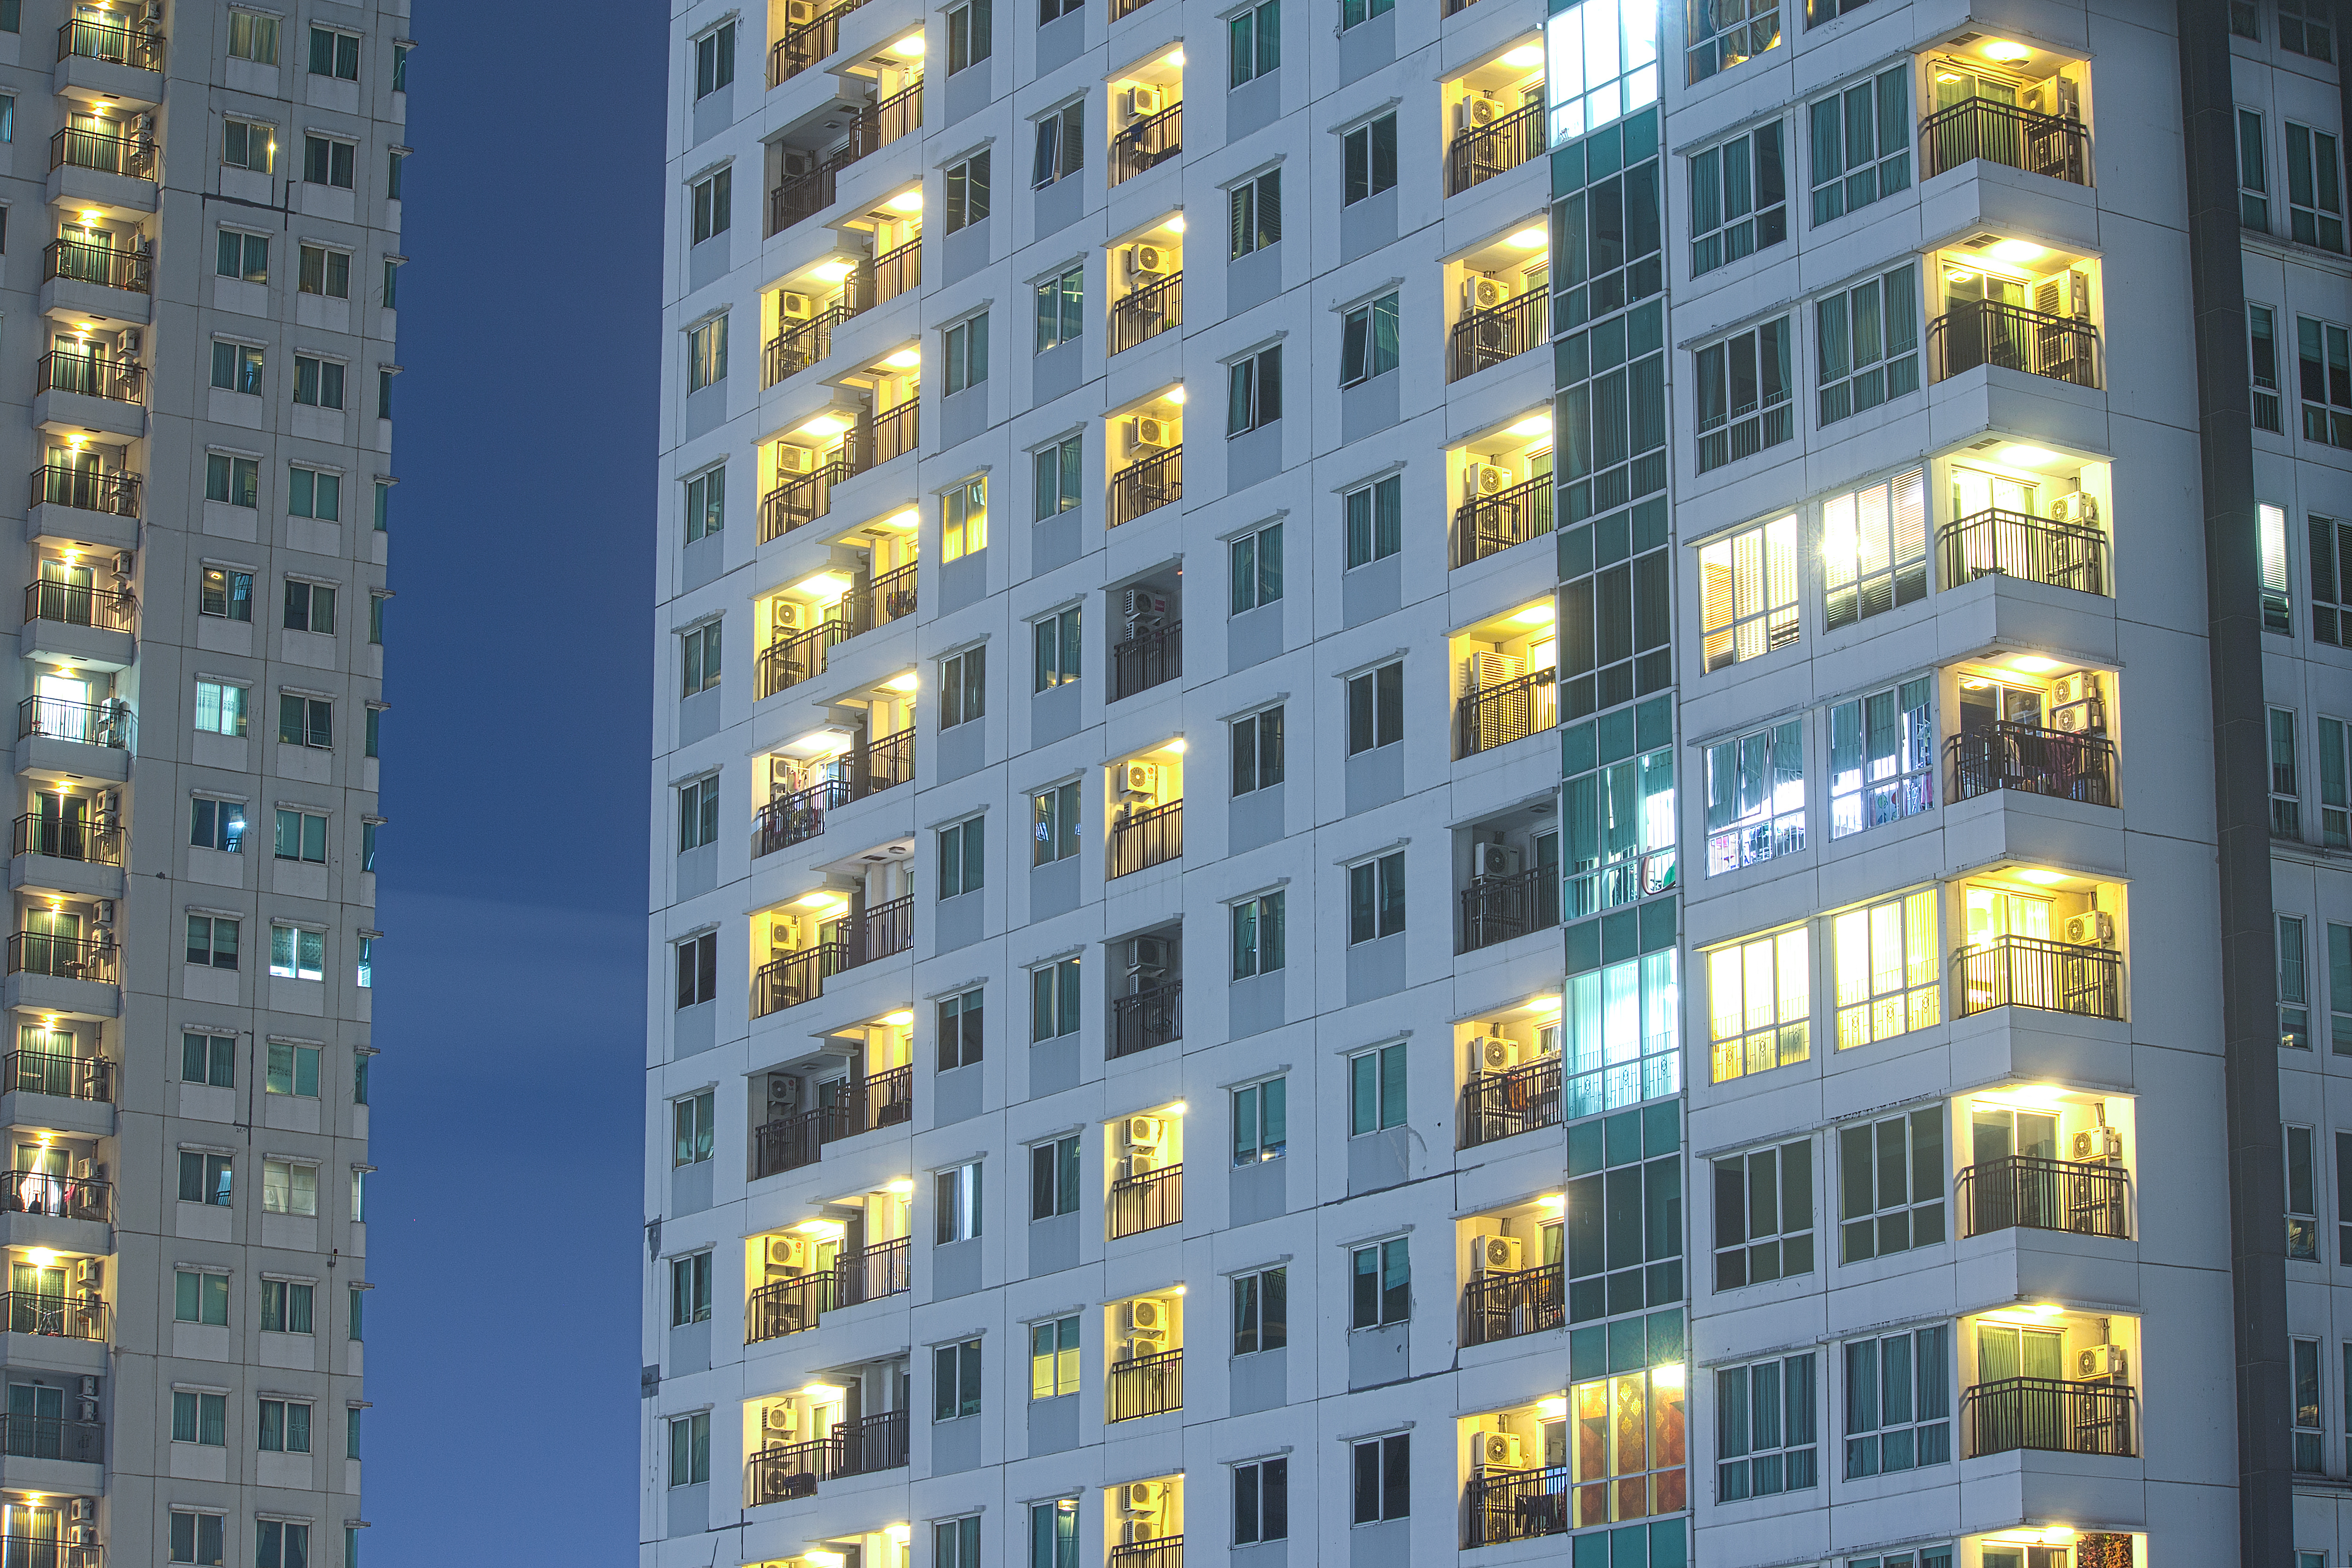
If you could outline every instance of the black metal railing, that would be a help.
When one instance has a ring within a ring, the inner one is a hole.
[[[862,5],[866,0],[843,0],[806,21],[788,26],[770,50],[766,85],[772,89],[829,57],[838,49],[838,34],[841,18]]]
[[[112,866],[121,865],[122,832],[120,827],[103,826],[84,818],[60,817],[28,811],[15,821],[13,854],[39,854],[52,858]]]
[[[847,623],[837,620],[829,620],[775,642],[760,653],[755,663],[754,700],[762,700],[825,672],[830,650],[851,634]]]
[[[59,239],[44,247],[43,282],[60,278],[142,294],[152,293],[152,257],[149,254],[79,241]]]
[[[1107,526],[1114,528],[1182,498],[1182,448],[1181,444],[1149,455],[1113,475],[1109,486]]]
[[[828,779],[770,802],[754,813],[752,857],[756,858],[800,843],[823,832],[826,812],[855,799],[849,782],[840,779]]]
[[[1928,116],[1922,121],[1919,138],[1921,175],[1928,178],[1977,158],[2081,185],[2087,184],[2087,129],[2080,120],[1972,97]]]
[[[842,965],[845,968],[873,962],[910,950],[912,941],[914,901],[911,894],[866,907],[862,923],[852,931],[851,950]]]
[[[1457,133],[1447,146],[1447,195],[1457,193],[1527,162],[1545,150],[1540,98],[1485,125]]]
[[[759,542],[763,544],[829,513],[832,486],[863,470],[856,461],[856,445],[844,444],[841,456],[820,464],[809,472],[791,476],[770,490],[761,499]]]
[[[835,1477],[853,1476],[907,1467],[909,1462],[908,1413],[904,1409],[867,1415],[856,1421],[837,1424],[832,1433],[836,1450],[832,1466]]]
[[[110,1059],[49,1051],[20,1051],[0,1057],[0,1092],[30,1092],[101,1103],[113,1102],[115,1064]]]
[[[1978,1385],[1963,1390],[1961,1403],[1963,1457],[1973,1458],[2022,1449],[2121,1457],[2136,1456],[2137,1394],[2131,1387],[2109,1383],[2017,1376]]]
[[[1541,475],[1489,497],[1481,497],[1462,504],[1455,511],[1456,566],[1465,566],[1553,531],[1553,480],[1549,475]]]
[[[872,579],[863,596],[860,631],[892,622],[913,614],[918,607],[918,562],[912,561]]]
[[[58,698],[29,696],[19,701],[18,739],[38,737],[127,750],[133,748],[135,723],[129,705],[118,699],[99,703],[79,703]]]
[[[1181,270],[1158,278],[1149,284],[1131,290],[1112,304],[1110,314],[1108,352],[1114,355],[1135,346],[1182,322],[1182,274]]]
[[[1181,149],[1181,101],[1128,125],[1111,140],[1108,183],[1115,186],[1179,155]]]
[[[1180,978],[1111,999],[1111,1028],[1106,1053],[1110,1058],[1128,1056],[1182,1039],[1182,983]]]
[[[1994,723],[1948,737],[1945,747],[1952,799],[1957,801],[2005,789],[2105,806],[2116,805],[2115,746],[2096,734],[2063,732],[2014,723]]]
[[[1541,864],[1510,874],[1475,878],[1461,893],[1463,953],[1472,952],[1540,929],[1557,926],[1560,918],[1559,875],[1557,866]]]
[[[1938,532],[1943,586],[1951,589],[1988,575],[2003,575],[2104,596],[2108,592],[2105,568],[2106,538],[2097,527],[2059,523],[2001,508],[1987,508],[1944,525]]]
[[[1455,322],[1448,340],[1447,382],[1457,382],[1539,346],[1548,340],[1549,324],[1548,287],[1529,289],[1487,309],[1473,311]]]
[[[134,628],[135,598],[129,592],[50,580],[37,580],[26,586],[25,620],[28,622],[38,621],[86,626],[105,630],[129,632]]]
[[[60,1542],[53,1537],[36,1537],[12,1534],[0,1536],[0,1568],[104,1568],[106,1548],[94,1542]]]
[[[2096,389],[2100,384],[2097,329],[2088,319],[2053,314],[1993,300],[1958,302],[1930,323],[1928,336],[1931,380],[1937,382],[1986,364]]]
[[[8,1457],[55,1459],[96,1466],[103,1461],[103,1429],[100,1424],[11,1413],[5,1416],[5,1452]]]
[[[58,34],[58,61],[75,57],[157,72],[163,70],[165,49],[164,39],[158,31],[79,19],[62,24]]]
[[[1180,1534],[1131,1542],[1111,1548],[1107,1556],[1107,1568],[1182,1568],[1184,1536]]]
[[[1561,1118],[1560,1059],[1555,1054],[1502,1072],[1474,1071],[1463,1088],[1460,1104],[1459,1146],[1465,1148],[1491,1143],[1520,1133],[1559,1124]]]
[[[876,413],[871,419],[865,466],[877,466],[896,457],[917,450],[919,437],[919,399],[910,395],[903,402]]]
[[[1465,1546],[1474,1547],[1567,1533],[1570,1526],[1571,1469],[1566,1465],[1523,1470],[1476,1470],[1473,1475],[1465,1494]]]
[[[7,945],[6,974],[37,974],[52,977],[84,979],[109,984],[116,982],[118,948],[110,942],[102,945],[95,939],[28,931],[10,933]]]
[[[835,1301],[843,1308],[910,1291],[910,1238],[902,1237],[868,1246],[858,1252],[842,1254],[835,1262]]]
[[[1182,622],[1176,622],[1113,645],[1111,652],[1112,675],[1111,701],[1121,700],[1182,675]]]
[[[1534,671],[1463,696],[1457,709],[1457,757],[1465,758],[1553,728],[1557,721],[1557,670],[1548,668]]]
[[[859,1100],[864,1131],[909,1124],[913,1111],[913,1070],[910,1063],[870,1074],[860,1086]]]
[[[919,236],[874,258],[872,265],[872,283],[867,309],[915,289],[920,283],[920,240]]]
[[[2012,1155],[1981,1161],[1958,1173],[1957,1197],[1967,1237],[2013,1228],[2039,1228],[2128,1240],[2128,1177],[2121,1166],[2023,1155]]]
[[[792,1444],[765,1447],[755,1451],[747,1462],[746,1507],[755,1507],[814,1495],[820,1481],[831,1475],[835,1446],[828,1437]]]
[[[1553,1262],[1508,1272],[1481,1272],[1463,1288],[1464,1344],[1487,1343],[1560,1327],[1564,1320],[1564,1265]]]
[[[915,729],[910,727],[854,747],[849,755],[853,784],[861,799],[912,780]]]
[[[37,392],[58,391],[131,404],[142,403],[145,368],[134,360],[100,353],[82,353],[53,349],[37,361]]]
[[[813,1000],[823,994],[824,980],[844,967],[845,945],[839,942],[822,942],[772,960],[756,970],[752,978],[751,1016],[758,1018]]]
[[[1963,1017],[2005,1006],[2022,1006],[2120,1020],[2121,1017],[2121,956],[2116,950],[2019,936],[2001,936],[1958,950],[1951,959],[1955,1015]]]
[[[52,505],[135,519],[141,516],[141,475],[124,470],[102,471],[54,463],[36,468],[30,475],[29,499],[30,505]]]
[[[921,127],[922,83],[918,80],[888,98],[856,110],[845,139],[803,171],[786,177],[772,190],[767,231],[770,237],[830,207],[835,199],[837,177],[844,169]]]
[[[834,329],[856,313],[845,304],[836,304],[805,319],[787,319],[783,329],[764,346],[763,385],[772,386],[828,357]]]
[[[92,1292],[77,1297],[26,1291],[0,1291],[0,1331],[105,1343],[110,1341],[110,1312],[104,1301]]]
[[[111,1183],[104,1179],[53,1175],[32,1171],[0,1171],[0,1211],[105,1222],[111,1218]]]
[[[835,1271],[827,1268],[761,1285],[751,1292],[746,1304],[744,1332],[746,1345],[816,1328],[823,1313],[835,1308]]]
[[[1115,879],[1180,857],[1182,852],[1182,802],[1180,799],[1114,820],[1109,839],[1107,878]]]
[[[152,180],[157,145],[152,138],[70,127],[58,131],[51,139],[51,170],[67,165],[143,180]]]
[[[1181,1348],[1113,1363],[1108,1372],[1108,1420],[1117,1422],[1172,1411],[1183,1407]]]
[[[801,1168],[818,1161],[824,1143],[839,1140],[847,1128],[847,1107],[837,1103],[791,1114],[753,1128],[753,1180]]]
[[[1115,21],[1132,15],[1145,5],[1149,4],[1150,0],[1110,0],[1110,18]]]

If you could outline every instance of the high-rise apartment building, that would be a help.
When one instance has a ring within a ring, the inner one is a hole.
[[[32,1568],[100,1568],[104,1563],[351,1566],[359,1537],[371,980],[383,590],[406,66],[405,6],[4,3],[0,3],[0,239],[9,331],[0,348],[23,526],[16,777],[0,1105],[10,1145],[0,1203],[8,1277],[0,1305],[0,1562]]]
[[[643,1559],[811,1568],[1151,1568],[1570,1561],[1578,1568],[2138,1568],[2175,1559],[2335,1568],[2352,1430],[2352,1336],[2332,1286],[2352,1258],[2352,1119],[2326,1110],[2352,1055],[2352,469],[2339,28],[2327,0],[2099,6],[2045,0],[1134,0],[1026,8],[780,0],[762,16],[700,3],[673,12],[652,878]]]

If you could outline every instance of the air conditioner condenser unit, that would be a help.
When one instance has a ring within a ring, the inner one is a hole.
[[[1500,1433],[1480,1433],[1478,1442],[1478,1461],[1481,1468],[1516,1469],[1524,1468],[1522,1440],[1517,1435]]]
[[[1479,1273],[1517,1273],[1522,1267],[1523,1244],[1520,1239],[1494,1235],[1477,1237],[1476,1260]]]
[[[2112,915],[2106,912],[2095,910],[2066,917],[2063,929],[2063,940],[2070,945],[2104,946],[2112,946],[2115,940],[2115,928]]]

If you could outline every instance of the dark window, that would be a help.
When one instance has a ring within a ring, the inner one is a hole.
[[[1284,776],[1284,708],[1277,706],[1234,722],[1231,727],[1233,748],[1233,793],[1237,796],[1281,783]]]
[[[1348,751],[1349,756],[1402,740],[1402,664],[1399,661],[1354,677],[1348,682]]]
[[[1351,1518],[1353,1523],[1370,1523],[1409,1517],[1410,1434],[1399,1434],[1353,1444],[1353,1503]]]
[[[1394,187],[1398,180],[1397,116],[1391,111],[1347,132],[1343,138],[1343,206],[1351,204]]]
[[[982,1057],[984,1009],[982,989],[976,989],[940,1000],[937,1005],[937,1027],[940,1071],[976,1064]]]
[[[716,999],[718,984],[717,932],[709,932],[675,945],[677,1005],[680,1009]]]

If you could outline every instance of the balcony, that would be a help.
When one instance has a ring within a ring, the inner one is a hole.
[[[1557,671],[1547,667],[1483,688],[1462,699],[1457,709],[1457,760],[1555,727],[1557,721]]]
[[[2105,1382],[2074,1382],[2051,1378],[2019,1376],[1973,1385],[1961,1393],[1962,1457],[1974,1458],[2020,1450],[2121,1457],[2136,1456],[2137,1393],[2131,1387]]]
[[[57,392],[131,405],[143,404],[145,367],[129,358],[54,350],[37,360],[37,393]]]
[[[908,1462],[908,1412],[900,1410],[875,1414],[853,1422],[836,1423],[830,1436],[794,1444],[766,1447],[755,1451],[748,1464],[746,1506],[752,1507],[814,1495],[820,1482],[906,1467]]]
[[[1115,818],[1111,828],[1108,858],[1107,879],[1115,879],[1179,858],[1182,852],[1182,800],[1178,800]]]
[[[10,1413],[5,1416],[5,1441],[0,1444],[7,1457],[59,1460],[96,1466],[103,1462],[103,1429],[100,1424]]]
[[[131,519],[140,517],[141,476],[125,471],[100,471],[61,465],[47,465],[31,471],[29,502],[31,506],[53,506]]]
[[[868,1415],[856,1421],[836,1425],[833,1437],[835,1448],[833,1474],[837,1477],[856,1476],[907,1467],[909,1462],[908,1412],[902,1409]]]
[[[1108,183],[1115,186],[1181,154],[1182,102],[1178,101],[1146,118],[1136,120],[1117,133],[1111,141]]]
[[[915,289],[920,283],[921,238],[918,236],[874,258],[872,293],[865,308],[872,308]]]
[[[858,1252],[845,1254],[834,1265],[835,1306],[845,1308],[907,1292],[911,1289],[910,1238],[901,1237],[870,1246]]]
[[[1482,496],[1463,504],[1455,511],[1456,567],[1465,566],[1553,531],[1553,478],[1545,473],[1491,496]]]
[[[835,1308],[835,1271],[822,1270],[760,1286],[749,1294],[745,1309],[744,1344],[749,1345],[816,1328],[823,1313]]]
[[[833,305],[813,316],[802,319],[788,319],[791,322],[764,346],[763,386],[773,386],[803,370],[810,368],[830,355],[833,330],[861,311],[847,303]]]
[[[92,981],[109,986],[117,983],[118,948],[110,943],[102,945],[94,939],[21,930],[9,935],[6,952],[6,973]]]
[[[773,800],[755,812],[752,831],[752,856],[756,858],[798,844],[824,831],[825,813],[856,798],[848,780],[829,779]]]
[[[1965,1236],[1975,1236],[2014,1228],[2036,1228],[2116,1239],[2129,1239],[2127,1175],[2116,1166],[2011,1155],[1979,1163],[1958,1173],[1956,1192]]]
[[[1182,1165],[1179,1163],[1138,1175],[1119,1177],[1111,1184],[1106,1206],[1109,1238],[1115,1240],[1182,1221]]]
[[[1570,1526],[1571,1468],[1564,1465],[1530,1470],[1475,1470],[1465,1492],[1465,1549],[1567,1533]]]
[[[1182,1039],[1182,981],[1175,980],[1112,999],[1110,1036],[1106,1054],[1110,1060],[1130,1055]]]
[[[1463,1344],[1482,1344],[1558,1328],[1564,1322],[1564,1265],[1552,1263],[1511,1272],[1479,1273],[1463,1289]],[[1554,1063],[1555,1105],[1557,1102],[1557,1067]]]
[[[2041,112],[1979,98],[1969,98],[1928,116],[1922,123],[1918,139],[1921,178],[1929,178],[1978,158],[2079,185],[2087,185],[2087,129],[2080,120],[2068,116]]]
[[[913,396],[872,416],[866,429],[866,467],[878,466],[896,457],[917,450],[919,432],[919,401]]]
[[[109,1223],[111,1213],[111,1183],[106,1180],[50,1175],[29,1171],[0,1172],[0,1212]]]
[[[1951,963],[1956,1017],[1965,1017],[2005,1006],[2027,1007],[2121,1020],[2121,956],[2116,950],[2018,936],[2003,936],[1956,951]]]
[[[1948,738],[1945,747],[1952,800],[1958,801],[2004,789],[2103,806],[2116,806],[2116,751],[2113,743],[2095,734],[2062,732],[2022,724],[1998,722]]]
[[[912,780],[915,729],[910,727],[854,747],[845,757],[856,799],[863,799]]]
[[[1109,486],[1107,526],[1115,528],[1182,498],[1182,446],[1179,444],[1149,455],[1113,475]]]
[[[846,622],[829,620],[772,643],[758,655],[755,671],[755,700],[761,701],[825,672],[830,650],[853,634]]]
[[[751,1014],[756,1019],[816,999],[823,994],[824,979],[838,973],[908,951],[911,946],[914,899],[908,895],[867,907],[862,920],[845,920],[839,924],[840,939],[820,943],[763,964],[753,975]]]
[[[1460,894],[1462,909],[1462,953],[1474,952],[1560,923],[1558,866],[1540,863],[1523,871],[1501,875],[1475,878]]]
[[[29,1092],[103,1103],[113,1103],[115,1063],[107,1058],[21,1050],[0,1057],[0,1093]]]
[[[166,44],[160,32],[113,25],[93,19],[78,19],[65,24],[58,28],[57,59],[61,63],[77,57],[154,73],[163,71]]]
[[[1458,1147],[1470,1148],[1561,1122],[1560,1062],[1557,1054],[1500,1072],[1475,1071],[1463,1088],[1459,1112]]]
[[[1114,355],[1135,347],[1163,331],[1182,325],[1182,273],[1180,269],[1131,290],[1114,302],[1110,311],[1108,352]]]
[[[71,1299],[60,1294],[13,1291],[0,1294],[0,1332],[82,1340],[102,1343],[110,1343],[110,1309],[93,1294]]]
[[[70,168],[151,182],[154,179],[157,147],[153,138],[129,136],[103,131],[67,128],[55,132],[50,142],[50,169]],[[145,204],[152,209],[152,199]]]
[[[788,27],[771,48],[767,70],[767,87],[773,88],[833,55],[839,47],[838,37],[841,19],[862,5],[866,0],[843,0],[808,20]]]
[[[114,867],[121,866],[122,830],[118,827],[100,826],[85,819],[27,812],[15,821],[14,855],[38,855],[58,860]]]
[[[2105,533],[2097,527],[2059,523],[2001,508],[1985,508],[1941,527],[1937,538],[1943,587],[1958,587],[1986,576],[1997,575],[2104,596],[2108,595]]]
[[[1930,322],[1928,335],[1930,379],[1937,382],[1986,364],[2094,389],[2100,387],[2098,330],[2088,319],[2044,312],[1994,300],[1956,301],[1952,309]]]
[[[1448,340],[1447,382],[1455,382],[1544,344],[1549,338],[1549,288],[1540,287],[1529,289],[1489,308],[1469,312],[1454,324]]]
[[[1454,195],[1512,170],[1544,152],[1546,145],[1540,99],[1488,122],[1457,132],[1448,145],[1446,160],[1446,195]]]
[[[1111,647],[1112,688],[1110,700],[1116,702],[1136,695],[1182,675],[1182,622],[1174,622],[1156,630],[1146,632]]]
[[[1112,1547],[1108,1554],[1107,1568],[1182,1568],[1184,1536],[1180,1534]]]
[[[891,96],[856,110],[846,137],[803,171],[787,176],[771,193],[767,235],[772,236],[829,208],[835,202],[837,177],[843,170],[921,127],[923,83],[919,78]],[[776,47],[781,49],[789,40],[790,35]]]
[[[1115,1423],[1177,1410],[1183,1406],[1181,1348],[1113,1363],[1108,1371],[1108,1420]]]
[[[38,622],[90,628],[97,631],[127,633],[132,632],[135,621],[135,600],[131,593],[48,580],[38,580],[26,585],[25,620],[28,623]]]

